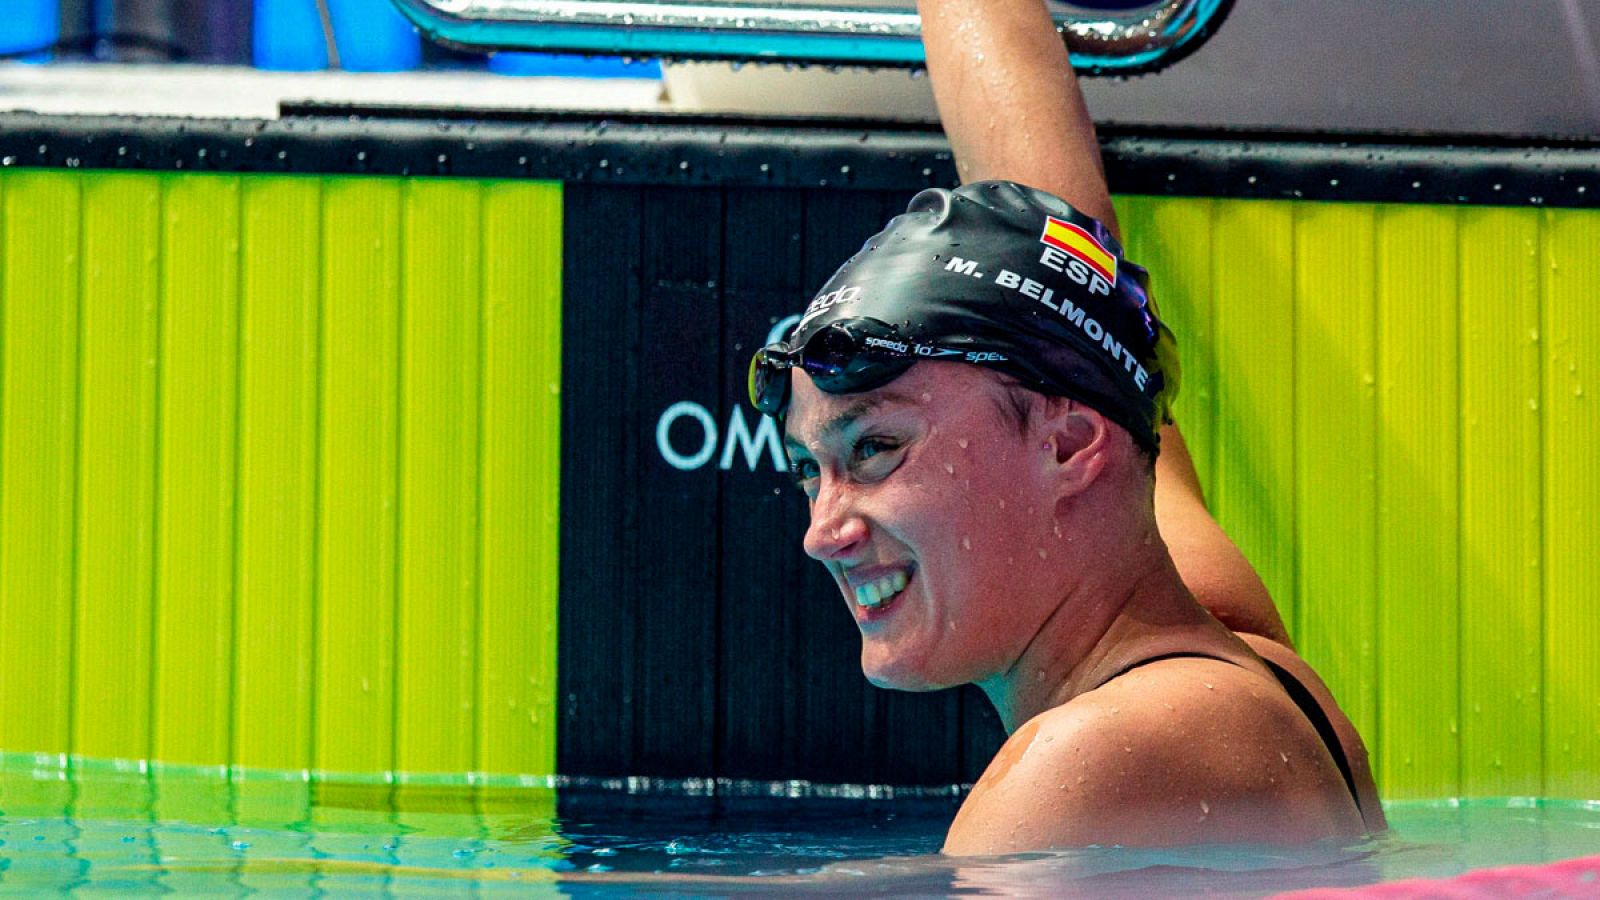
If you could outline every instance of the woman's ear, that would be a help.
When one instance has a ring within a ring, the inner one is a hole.
[[[1111,442],[1111,429],[1108,420],[1100,413],[1079,402],[1063,397],[1046,397],[1040,421],[1042,427],[1042,449],[1051,456],[1046,462],[1051,466],[1057,482],[1057,499],[1064,499],[1081,493],[1099,478],[1106,464]]]

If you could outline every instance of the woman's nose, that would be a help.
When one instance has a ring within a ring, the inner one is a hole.
[[[848,558],[864,544],[868,531],[865,520],[853,510],[850,493],[825,483],[811,505],[811,519],[803,541],[805,552],[818,561],[830,561]]]

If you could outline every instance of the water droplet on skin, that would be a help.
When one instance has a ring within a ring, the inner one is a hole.
[[[1040,548],[1037,552],[1041,560],[1047,559],[1048,554],[1044,548]]]
[[[944,464],[944,468],[948,475],[954,475],[954,465],[948,462]]]
[[[1203,814],[1209,815],[1209,805],[1205,801],[1201,801],[1200,806]]]
[[[1284,752],[1280,751],[1280,757],[1283,762],[1287,763],[1289,759],[1288,755]]]
[[[964,438],[958,440],[958,446],[962,449],[967,449],[969,445],[968,439]]]
[[[1207,682],[1209,683],[1204,683],[1205,688],[1209,690],[1214,689],[1214,684]]]
[[[970,538],[964,536],[961,541],[963,549],[970,551],[972,548]]]
[[[920,398],[922,402],[927,403],[932,401],[931,393],[926,392],[922,393]]]

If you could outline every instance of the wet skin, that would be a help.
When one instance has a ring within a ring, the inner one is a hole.
[[[1060,582],[1061,545],[1072,537],[1056,530],[1038,505],[1046,494],[1046,454],[1025,454],[1015,424],[1001,419],[998,382],[974,367],[923,363],[882,390],[834,396],[818,391],[802,373],[795,378],[793,403],[787,422],[786,445],[798,481],[810,501],[811,522],[804,539],[805,551],[828,568],[862,633],[862,670],[875,685],[909,690],[927,690],[992,679],[1007,672],[1049,611],[1048,598]],[[907,574],[906,588],[876,608],[857,603],[857,587],[897,574]]]
[[[1199,606],[1185,587],[1156,529],[1148,470],[1126,433],[1070,401],[1037,397],[1025,428],[1003,412],[1004,390],[992,372],[956,363],[921,363],[883,389],[830,396],[796,373],[785,443],[812,512],[804,549],[831,572],[862,634],[862,670],[877,685],[916,691],[976,682],[995,705],[1010,736],[951,826],[947,853],[985,854],[1100,843],[1152,846],[1219,841],[1288,843],[1362,834],[1362,822],[1329,753],[1307,720],[1249,648]],[[898,585],[904,575],[904,588],[883,602],[863,585]],[[1148,662],[1171,653],[1204,654],[1160,661]]]

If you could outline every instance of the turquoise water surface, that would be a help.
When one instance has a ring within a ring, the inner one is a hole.
[[[1153,851],[1104,848],[978,861],[951,860],[936,853],[959,799],[955,792],[734,782],[437,777],[386,779],[122,763],[0,753],[0,893],[205,894],[461,896],[491,894],[773,894],[932,895],[963,894],[1138,896],[1206,892],[1261,897],[1281,890],[1453,875],[1481,867],[1547,862],[1600,853],[1600,803],[1528,799],[1390,804],[1391,833],[1354,844],[1292,850],[1240,847]]]

